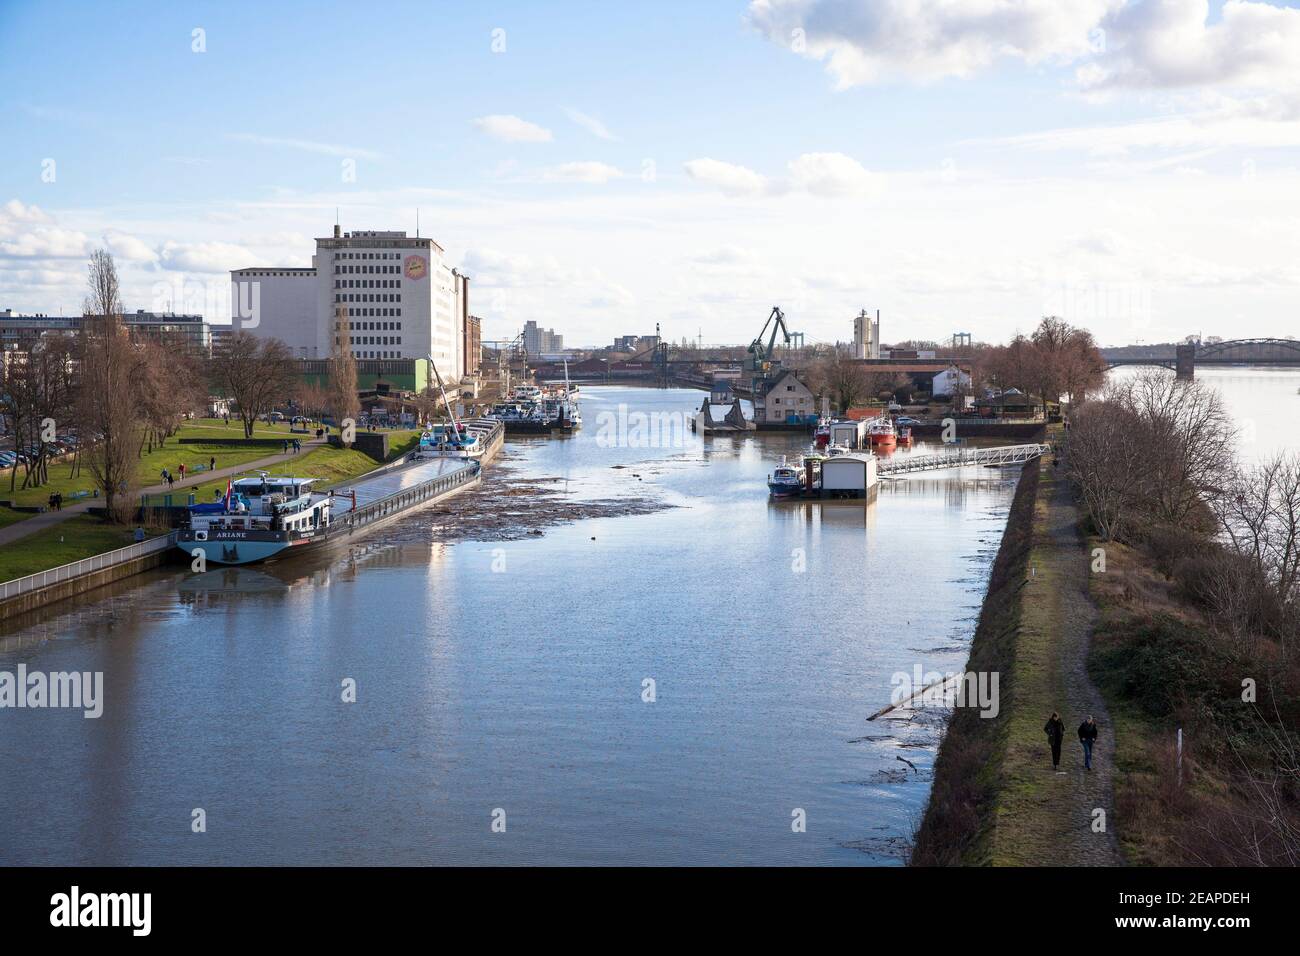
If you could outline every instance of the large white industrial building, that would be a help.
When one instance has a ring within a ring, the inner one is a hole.
[[[357,359],[433,359],[444,378],[457,381],[466,372],[465,335],[469,311],[468,278],[447,265],[442,248],[430,238],[408,237],[404,231],[357,231],[342,233],[337,225],[331,238],[317,238],[312,268],[248,268],[231,271],[233,327],[284,341],[299,359],[327,359],[334,351],[335,337],[342,334],[337,316],[345,309],[350,348]]]

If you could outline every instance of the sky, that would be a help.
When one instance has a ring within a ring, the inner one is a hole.
[[[1091,329],[1103,345],[1166,341],[1192,334],[1227,337],[1300,335],[1300,11],[1295,2],[1176,0],[801,0],[526,3],[52,2],[0,2],[0,309],[56,314],[80,311],[89,251],[108,247],[120,265],[126,309],[171,308],[225,318],[230,268],[309,265],[315,238],[342,229],[416,229],[445,248],[450,264],[471,276],[471,311],[483,318],[485,339],[511,338],[528,318],[565,335],[566,345],[608,345],[617,335],[651,333],[708,344],[749,342],[776,304],[808,343],[849,341],[858,310],[881,311],[883,340],[948,339],[955,331],[1002,342],[1051,313]]]

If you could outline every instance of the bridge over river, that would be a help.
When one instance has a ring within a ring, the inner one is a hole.
[[[1175,370],[1180,378],[1192,379],[1197,365],[1300,366],[1300,341],[1293,339],[1265,338],[1250,338],[1208,343],[1199,342],[1145,346],[1138,345],[1112,348],[1104,348],[1100,350],[1109,367],[1136,365],[1158,366]]]

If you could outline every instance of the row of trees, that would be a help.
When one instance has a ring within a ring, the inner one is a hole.
[[[26,351],[5,353],[0,380],[0,413],[23,456],[11,469],[10,490],[15,489],[21,471],[23,488],[38,487],[48,481],[51,462],[60,439],[76,436],[70,478],[88,470],[114,520],[130,520],[138,459],[166,443],[187,417],[204,412],[212,393],[231,401],[248,439],[257,420],[281,404],[294,399],[306,413],[356,419],[359,413],[356,368],[346,333],[346,312],[340,313],[326,387],[301,382],[298,366],[285,343],[239,331],[211,359],[169,342],[133,338],[124,324],[120,283],[112,255],[101,249],[91,255],[82,326],[76,335],[45,335]]]
[[[1058,404],[1066,398],[1077,405],[1106,384],[1106,364],[1091,333],[1060,318],[1045,316],[1030,335],[1017,335],[1008,345],[974,344],[945,353],[971,370],[971,392],[986,387],[1002,390],[1013,388],[1040,397],[1045,405]],[[833,353],[814,361],[806,370],[807,385],[817,394],[824,394],[840,409],[891,396],[905,401],[913,388],[909,377],[898,372],[872,368],[854,360],[847,347],[840,347]],[[936,351],[941,347],[933,342],[909,341],[895,347]],[[959,388],[953,398],[960,402],[968,392]]]
[[[1150,523],[1181,526],[1202,516],[1205,502],[1216,496],[1224,479],[1235,467],[1235,425],[1217,390],[1200,382],[1179,380],[1153,368],[1107,385],[1099,398],[1080,407],[1071,417],[1067,445],[1067,472],[1073,480],[1099,534],[1107,540],[1124,539],[1128,533]]]
[[[1029,335],[1017,335],[1007,346],[975,347],[971,354],[973,380],[1003,390],[1012,388],[1041,397],[1045,407],[1049,403],[1058,404],[1067,397],[1073,406],[1082,404],[1090,394],[1103,387],[1106,380],[1106,365],[1091,331],[1071,325],[1060,317],[1043,317],[1037,328]]]
[[[910,391],[912,382],[909,377],[895,372],[876,371],[854,360],[846,350],[813,362],[805,371],[805,383],[815,395],[827,397],[832,405],[841,411],[886,397],[891,397],[902,391]]]
[[[1214,387],[1151,370],[1107,386],[1101,396],[1078,410],[1071,419],[1064,463],[1098,534],[1105,539],[1138,542],[1163,532],[1203,544],[1187,555],[1212,564],[1196,578],[1197,599],[1211,608],[1230,631],[1274,633],[1286,646],[1300,640],[1300,453],[1284,451],[1255,464],[1239,462],[1235,447],[1236,423]]]

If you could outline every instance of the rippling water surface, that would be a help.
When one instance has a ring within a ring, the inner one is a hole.
[[[0,633],[0,670],[103,671],[106,697],[103,717],[85,720],[79,711],[0,710],[0,863],[650,863],[893,864],[925,801],[937,730],[933,721],[867,723],[865,717],[888,703],[895,671],[961,669],[1017,474],[981,469],[920,475],[885,485],[874,504],[770,505],[764,479],[781,454],[807,444],[804,435],[699,438],[679,429],[658,434],[670,447],[604,447],[601,412],[695,412],[701,392],[592,386],[583,398],[586,429],[572,438],[511,440],[498,472],[554,489],[553,503],[606,503],[607,516],[542,525],[525,533],[444,538],[436,529],[496,502],[488,498],[417,512],[347,547],[238,570],[153,572],[50,608]],[[500,501],[525,526],[543,503],[523,495]],[[207,833],[191,833],[193,809],[206,811]],[[341,683],[356,680],[357,703],[341,702]],[[807,832],[792,832],[794,811],[806,813]],[[505,833],[491,830],[495,810],[504,811]]]

